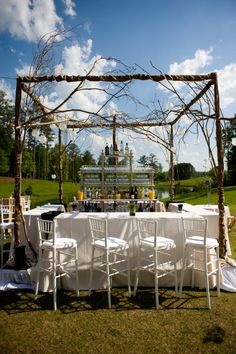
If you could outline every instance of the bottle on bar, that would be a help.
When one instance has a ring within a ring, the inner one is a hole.
[[[135,199],[135,190],[133,186],[132,186],[130,190],[130,199]]]
[[[128,142],[126,142],[125,150],[125,154],[128,155],[129,153],[129,149]]]
[[[136,186],[135,185],[134,192],[134,199],[138,199],[138,191]]]
[[[108,143],[106,143],[105,150],[105,155],[108,156],[109,154],[109,148]]]
[[[120,155],[123,155],[124,153],[124,147],[123,142],[121,139],[120,146]]]
[[[113,153],[113,145],[111,143],[110,147],[110,151],[109,152],[112,157]]]

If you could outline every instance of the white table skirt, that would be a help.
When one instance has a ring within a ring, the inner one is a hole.
[[[131,282],[133,285],[135,273],[135,269],[137,262],[137,255],[138,239],[136,218],[157,218],[159,222],[159,235],[171,238],[175,240],[177,248],[177,259],[181,261],[183,254],[183,233],[181,221],[181,217],[188,218],[197,217],[189,212],[178,213],[174,212],[143,212],[137,213],[135,217],[130,217],[128,213],[92,213],[95,215],[108,217],[108,233],[128,241],[130,248],[130,255],[131,275]],[[88,216],[92,214],[72,212],[70,213],[63,213],[54,218],[56,237],[71,237],[76,239],[78,243],[79,263],[79,271],[80,289],[88,289],[90,263],[91,259],[91,235],[89,227]],[[154,286],[154,280],[152,274],[145,272],[140,274],[140,280],[139,284],[142,286]],[[93,289],[101,288],[106,286],[105,276],[99,272],[94,276]],[[127,279],[119,275],[114,277],[113,286],[127,286]],[[62,287],[66,289],[74,289],[74,279],[68,278],[62,278]],[[174,286],[174,277],[165,277],[160,280],[160,286]],[[195,278],[195,285],[199,287],[204,287],[204,282],[203,273],[199,272]],[[185,279],[185,285],[191,285],[190,274],[187,273]],[[211,286],[216,286],[215,278],[213,275]],[[211,236],[217,238],[217,234]]]

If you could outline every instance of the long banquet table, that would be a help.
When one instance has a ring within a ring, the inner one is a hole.
[[[183,252],[183,234],[181,218],[190,218],[198,216],[188,212],[176,213],[178,212],[141,212],[132,217],[127,213],[92,213],[95,215],[108,218],[108,226],[109,234],[119,237],[128,241],[130,248],[130,256],[131,274],[131,282],[134,282],[135,269],[137,261],[137,252],[138,242],[137,225],[136,220],[139,218],[150,218],[158,219],[159,223],[159,235],[169,237],[175,240],[177,248],[177,257],[180,268]],[[57,237],[72,237],[77,239],[78,244],[80,289],[88,289],[88,285],[91,251],[91,236],[89,226],[88,218],[91,213],[82,213],[73,212],[69,213],[63,213],[54,218],[55,230]],[[140,275],[140,285],[145,286],[154,286],[154,277],[146,272]],[[97,273],[94,278],[93,289],[105,287],[105,275]],[[62,278],[62,284],[63,288],[74,289],[73,279],[67,278]],[[113,284],[117,286],[122,286],[126,285],[127,279],[119,275],[115,277]],[[171,277],[165,278],[160,279],[160,285],[165,286],[174,286],[174,279]],[[202,272],[195,276],[195,285],[202,288],[204,285]],[[186,274],[185,285],[190,285],[190,274]],[[211,232],[209,236],[217,238],[218,236],[217,232]],[[215,286],[215,277],[212,277],[211,286]],[[212,229],[214,228],[212,224]]]
[[[129,212],[93,213],[71,212],[62,213],[54,218],[55,231],[57,237],[72,237],[76,239],[78,244],[79,264],[79,275],[80,289],[88,290],[91,250],[91,236],[88,219],[89,215],[94,215],[108,218],[108,225],[109,233],[128,241],[130,248],[131,280],[133,284],[135,273],[135,269],[137,258],[138,237],[136,220],[139,218],[151,218],[158,219],[159,223],[159,234],[174,239],[177,247],[177,258],[179,262],[179,268],[180,270],[184,243],[181,217],[190,218],[200,216],[195,213],[185,212],[179,213],[174,211],[172,212],[138,212],[135,217],[129,216]],[[35,250],[38,250],[39,239],[36,220],[43,213],[48,211],[61,209],[61,206],[56,206],[44,205],[44,206],[33,209],[24,213],[29,238]],[[146,272],[140,275],[140,286],[154,286],[154,281],[153,276]],[[218,224],[215,219],[210,217],[208,223],[210,237],[218,238]],[[94,276],[93,289],[105,287],[106,283],[105,276],[99,272]],[[63,289],[74,289],[75,285],[75,278],[67,276],[62,278],[61,285]],[[43,274],[40,283],[40,290],[45,291],[51,290],[51,284],[48,275]],[[127,281],[125,277],[119,275],[114,277],[113,286],[125,286]],[[160,279],[160,286],[174,286],[174,280],[172,277],[164,278]],[[199,287],[204,287],[203,273],[198,273],[195,278],[195,285]],[[191,285],[190,274],[187,273],[185,279],[185,285]],[[32,267],[31,276],[32,280],[35,281],[35,269]],[[215,277],[212,277],[211,286],[215,286]],[[208,212],[206,211],[205,218]]]

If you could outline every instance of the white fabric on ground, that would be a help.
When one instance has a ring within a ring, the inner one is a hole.
[[[221,289],[230,292],[236,292],[236,267],[230,266],[228,267],[224,267],[222,270],[223,278],[223,282],[221,285]]]
[[[2,291],[12,289],[32,289],[32,286],[30,274],[30,270],[19,270],[5,269],[1,269],[0,272],[0,290]]]

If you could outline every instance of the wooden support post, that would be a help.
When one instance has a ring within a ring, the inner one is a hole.
[[[217,76],[215,72],[214,89],[215,106],[216,124],[216,133],[217,155],[218,162],[217,173],[217,179],[218,197],[219,219],[219,252],[221,258],[225,258],[226,252],[225,226],[225,221],[224,198],[224,151],[222,141],[222,130],[220,118],[220,109],[219,96]]]
[[[59,174],[58,178],[59,184],[59,203],[62,204],[63,204],[63,167],[62,150],[62,143],[61,134],[61,130],[62,129],[58,128],[58,136],[59,154]]]
[[[112,158],[114,166],[115,165],[117,165],[117,160],[116,156],[117,152],[115,148],[116,148],[116,143],[117,145],[116,138],[116,117],[114,114],[113,119],[112,131],[113,147],[113,153],[114,157]]]
[[[173,127],[174,126],[170,125],[170,134],[169,138],[170,152],[169,171],[169,191],[170,201],[173,201],[174,199],[174,160],[173,143],[174,145],[173,138]]]
[[[20,234],[21,214],[20,204],[21,188],[21,162],[22,158],[21,141],[21,131],[19,127],[20,125],[20,117],[21,95],[21,83],[18,77],[16,85],[15,109],[15,187],[14,191],[15,205],[15,210],[14,233],[14,237],[15,247],[19,246],[20,240]]]

